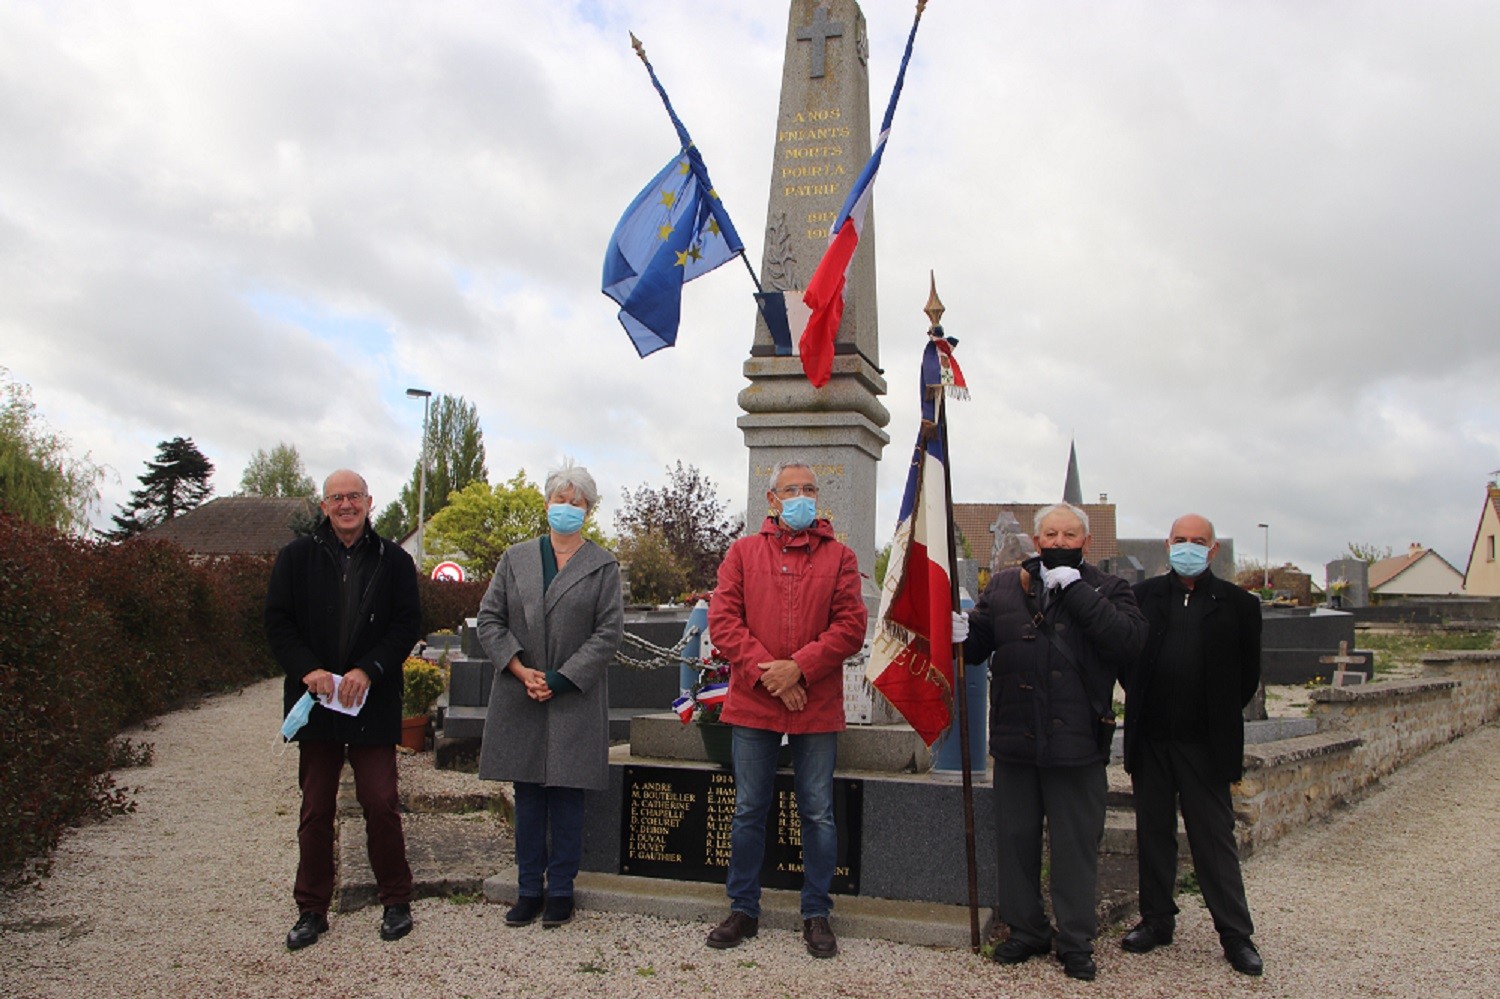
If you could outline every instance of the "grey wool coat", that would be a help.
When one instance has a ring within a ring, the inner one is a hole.
[[[619,566],[613,555],[593,542],[585,542],[543,593],[541,538],[510,546],[500,559],[476,620],[479,639],[495,670],[487,711],[479,765],[481,779],[603,790],[608,784],[608,672],[623,635],[623,604]],[[559,671],[580,690],[556,693],[544,703],[530,700],[523,685],[506,667],[516,655],[528,668]]]

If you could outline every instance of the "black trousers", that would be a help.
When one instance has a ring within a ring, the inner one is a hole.
[[[1193,862],[1205,901],[1221,940],[1250,937],[1254,931],[1241,875],[1229,785],[1212,779],[1208,748],[1204,744],[1142,740],[1140,756],[1132,772],[1137,834],[1140,915],[1143,921],[1170,928],[1178,912],[1175,897],[1178,848],[1176,830],[1179,800]]]
[[[997,912],[1016,938],[1039,947],[1053,941],[1053,931],[1044,911],[1040,885],[1044,818],[1050,853],[1050,892],[1057,924],[1056,952],[1060,955],[1072,952],[1092,953],[1097,929],[1097,865],[1106,812],[1107,779],[1104,765],[1042,768],[996,761],[994,772],[998,886]]]

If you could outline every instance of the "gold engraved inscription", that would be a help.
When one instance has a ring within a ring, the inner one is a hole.
[[[632,786],[630,804],[630,833],[626,849],[628,855],[624,861],[637,860],[682,863],[682,853],[668,849],[668,838],[681,826],[683,818],[696,802],[696,794],[674,791],[671,784],[664,782],[644,782]]]

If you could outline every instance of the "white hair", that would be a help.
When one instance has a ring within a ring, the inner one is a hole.
[[[545,479],[544,498],[549,502],[555,496],[571,487],[576,495],[584,500],[587,511],[592,511],[599,499],[599,492],[594,479],[585,467],[574,463],[571,459],[565,458],[561,466],[550,471]]]
[[[1087,513],[1075,505],[1065,502],[1060,502],[1040,509],[1036,514],[1034,520],[1034,534],[1040,535],[1043,522],[1052,515],[1059,512],[1066,512],[1077,518],[1083,527],[1086,535],[1090,533],[1089,519]]]
[[[811,466],[804,459],[783,459],[776,463],[769,476],[767,487],[767,491],[775,493],[779,478],[785,470],[793,468],[801,468],[806,469],[812,474],[815,486],[817,481],[816,474]]]

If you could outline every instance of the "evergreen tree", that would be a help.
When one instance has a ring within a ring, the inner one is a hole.
[[[380,537],[401,541],[411,529],[404,510],[399,500],[392,500],[373,521],[373,528]]]
[[[462,397],[443,394],[433,399],[428,415],[426,493],[424,513],[428,520],[448,505],[451,496],[474,482],[488,482],[483,437],[476,406]],[[394,537],[416,528],[421,467],[420,458],[414,465],[410,482],[403,486],[399,499],[403,516],[403,528]]]
[[[131,501],[121,507],[120,513],[112,517],[117,528],[105,535],[112,540],[122,540],[152,528],[196,507],[213,492],[209,480],[215,468],[190,439],[178,437],[159,444],[156,459],[147,463],[147,471],[140,476],[141,488],[132,492]]]
[[[263,449],[258,449],[249,461],[242,477],[240,492],[245,495],[272,497],[309,497],[315,495],[317,486],[309,475],[295,445],[279,442],[269,453]]]

